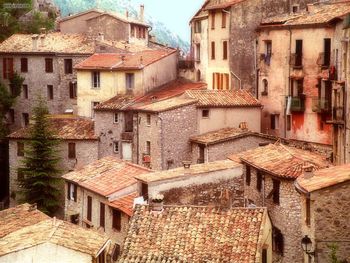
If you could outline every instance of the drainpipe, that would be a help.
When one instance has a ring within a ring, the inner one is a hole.
[[[239,81],[239,88],[242,89],[242,82],[240,78],[232,71],[230,71],[233,76]]]
[[[158,117],[160,121],[160,126],[161,132],[160,130],[161,148],[161,152],[160,150],[161,156],[161,169],[163,169],[164,156],[163,152],[164,154],[164,143],[163,128],[163,121],[162,116],[161,118],[158,114]]]
[[[288,89],[289,90],[285,91],[285,94],[289,95],[289,91],[291,87],[291,82],[290,78],[291,68],[290,62],[291,56],[291,52],[292,34],[291,27],[289,27],[289,54],[288,71]],[[287,117],[286,108],[284,111],[284,138],[287,138],[287,132],[286,128],[287,126]]]
[[[137,112],[137,164],[141,164],[139,162],[140,157],[139,159],[139,133],[140,135],[139,128],[140,119],[139,116],[139,112]]]

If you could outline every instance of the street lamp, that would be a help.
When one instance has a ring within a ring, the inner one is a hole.
[[[311,251],[312,249],[312,242],[310,238],[306,235],[302,238],[301,242],[302,248],[303,250],[306,254],[314,256],[315,255],[315,251]]]

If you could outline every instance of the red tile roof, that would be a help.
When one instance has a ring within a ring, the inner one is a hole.
[[[261,241],[263,228],[267,219],[267,212],[265,208],[257,208],[253,209],[241,208],[226,210],[208,207],[196,207],[164,206],[164,210],[160,213],[154,212],[147,206],[136,206],[134,213],[129,225],[129,230],[123,246],[122,254],[118,262],[162,262],[166,263],[177,262],[233,262],[238,263],[259,262],[260,258]]]
[[[219,143],[250,135],[253,133],[246,129],[232,128],[224,128],[219,130],[218,130],[199,135],[194,136],[190,138],[190,141],[196,143],[208,145],[213,144]]]
[[[200,107],[261,107],[260,102],[255,98],[247,91],[243,90],[235,90],[237,91],[229,90],[192,90],[190,91],[186,91],[186,95],[190,97],[198,100],[197,106]]]
[[[345,182],[350,181],[350,164],[346,164],[346,165],[330,167],[330,168],[319,170],[314,172],[312,177],[306,177],[302,174],[296,181],[296,186],[304,191],[309,193]]]
[[[180,78],[161,86],[158,88],[153,90],[142,96],[136,97],[131,96],[133,95],[118,95],[102,103],[95,107],[96,110],[129,110],[135,108],[147,106],[160,101],[178,96],[182,94],[187,90],[193,90],[204,89],[207,84],[198,82],[195,83],[182,78]]]
[[[95,54],[91,56],[85,60],[75,66],[76,69],[85,70],[93,69],[108,70],[129,70],[133,69],[137,70],[142,69],[147,66],[168,56],[177,52],[176,50],[172,49],[159,49],[155,50],[146,50],[138,52],[132,53],[109,53]]]
[[[205,8],[206,10],[223,9],[231,6],[242,2],[246,0],[216,0],[214,1],[210,1],[210,2]]]
[[[57,138],[64,140],[97,140],[98,138],[94,133],[94,123],[91,119],[70,115],[51,115],[49,117],[51,129],[55,132]],[[26,127],[18,130],[14,132],[7,137],[10,139],[27,139],[31,136],[29,135],[30,127]]]
[[[135,192],[130,194],[119,198],[113,201],[111,201],[107,204],[112,207],[120,210],[126,214],[130,216],[132,216],[133,212],[134,199],[138,197],[139,196],[137,192]]]
[[[242,162],[246,163],[260,170],[262,170],[277,177],[288,179],[295,179],[303,174],[303,167],[306,165],[312,165],[316,170],[329,167],[331,164],[326,159],[326,157],[321,155],[304,150],[286,146],[281,144],[269,144],[269,145],[244,152],[239,154],[235,154],[231,159],[235,161],[238,155]]]
[[[115,157],[109,156],[96,161],[82,168],[64,175],[63,178],[69,181],[75,182],[80,186],[91,191],[106,197],[122,189],[133,185],[137,183],[135,176],[143,174],[151,173],[152,171],[144,167],[125,161],[119,159]]]

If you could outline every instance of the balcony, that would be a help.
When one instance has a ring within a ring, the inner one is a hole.
[[[329,113],[330,111],[330,101],[326,99],[322,98],[315,97],[313,98],[312,99],[312,111],[319,113]]]
[[[304,112],[305,110],[305,95],[302,94],[302,95],[295,97],[291,97],[290,110],[292,112]],[[289,96],[287,96],[286,99],[286,105],[288,105],[288,100]]]
[[[133,139],[133,132],[122,132],[121,135],[121,140],[124,141],[132,141]]]

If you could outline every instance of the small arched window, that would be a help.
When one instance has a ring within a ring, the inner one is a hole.
[[[268,94],[268,83],[267,79],[263,79],[262,83],[263,89],[261,94],[264,96],[267,96]]]
[[[197,70],[196,81],[200,81],[201,79],[201,71],[199,69]]]

